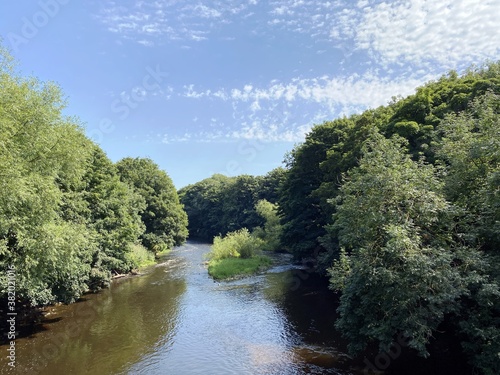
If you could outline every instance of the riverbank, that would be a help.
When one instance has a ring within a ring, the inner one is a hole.
[[[257,273],[262,272],[269,268],[272,264],[272,260],[268,257],[263,255],[259,255],[248,258],[239,258],[233,257],[216,260],[215,259],[208,261],[208,274],[216,280],[222,280],[233,279],[253,275]]]

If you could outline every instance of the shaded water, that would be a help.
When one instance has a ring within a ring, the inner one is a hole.
[[[325,298],[301,288],[309,276],[305,271],[295,270],[290,266],[278,265],[265,274],[235,281],[215,283],[208,275],[203,263],[203,254],[210,250],[205,244],[190,243],[176,249],[159,264],[146,270],[146,275],[114,281],[112,287],[97,294],[87,295],[83,300],[72,305],[52,307],[41,329],[30,337],[16,339],[16,372],[20,374],[245,374],[349,374],[346,356],[332,346],[334,307],[325,303]],[[1,346],[0,373],[9,373],[6,358],[7,346]]]
[[[144,276],[116,280],[110,289],[86,296],[82,301],[68,306],[52,307],[39,332],[16,340],[16,372],[8,371],[6,355],[7,347],[1,345],[0,373],[37,374],[174,374],[219,374],[360,374],[364,366],[361,360],[355,361],[344,354],[345,348],[333,326],[336,317],[334,299],[329,291],[304,270],[288,265],[289,259],[284,256],[277,256],[276,266],[264,274],[230,282],[214,282],[208,275],[203,263],[203,254],[209,251],[209,245],[190,243],[176,249],[157,265],[146,270]],[[411,373],[406,370],[397,373]],[[375,359],[376,351],[370,358]]]

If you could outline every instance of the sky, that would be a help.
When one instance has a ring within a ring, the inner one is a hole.
[[[454,69],[461,72],[468,67],[500,59],[500,0],[405,0],[389,1],[369,0],[347,1],[281,0],[199,0],[111,1],[42,0],[38,1],[3,1],[0,5],[0,37],[16,60],[20,74],[58,83],[67,98],[66,115],[79,117],[88,136],[98,143],[114,162],[126,156],[151,158],[169,174],[178,189],[218,173],[233,176],[243,174],[262,175],[281,165],[286,153],[302,142],[306,133],[316,124],[387,104],[395,96],[412,95],[417,87]]]

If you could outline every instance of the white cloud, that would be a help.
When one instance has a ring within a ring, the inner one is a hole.
[[[185,87],[184,97],[193,98],[200,98],[205,97],[216,98],[226,101],[249,103],[249,108],[256,110],[260,109],[263,102],[271,103],[276,102],[290,103],[309,102],[320,104],[330,108],[371,108],[386,104],[394,95],[410,95],[416,87],[431,79],[437,78],[433,75],[422,75],[407,77],[392,78],[379,76],[373,72],[369,71],[362,75],[340,76],[333,77],[325,76],[310,79],[298,78],[293,79],[286,83],[279,82],[275,80],[266,87],[255,87],[251,84],[244,85],[243,88],[221,89],[213,92],[209,90],[196,91],[193,84]]]
[[[216,90],[205,89],[205,90],[196,89],[194,84],[185,86],[183,96],[187,98],[201,100],[217,100],[222,107],[226,106],[231,109],[233,122],[231,126],[225,126],[219,121],[213,118],[204,120],[205,128],[214,127],[216,131],[208,132],[201,132],[192,136],[190,140],[207,141],[224,141],[242,139],[255,139],[267,142],[299,142],[304,140],[304,134],[308,132],[313,125],[345,115],[359,113],[365,109],[387,104],[393,96],[413,94],[415,88],[436,76],[426,75],[421,72],[417,75],[393,79],[379,76],[373,72],[368,72],[362,75],[338,76],[339,77],[324,76],[308,79],[296,78],[284,83],[273,79],[266,87],[260,87],[250,83],[238,88],[224,88]],[[196,119],[202,125],[203,120]]]
[[[176,0],[147,2],[143,1],[135,2],[128,0],[121,2],[104,0],[98,17],[112,32],[145,45],[159,39],[202,41],[207,40],[215,29],[221,30],[226,24],[237,23],[248,25],[248,33],[274,34],[275,29],[282,29],[288,32],[305,34],[315,41],[329,41],[332,46],[369,52],[374,62],[381,66],[404,63],[421,64],[429,62],[440,65],[441,69],[456,68],[458,64],[468,64],[482,61],[488,58],[497,59],[500,53],[498,20],[500,13],[500,0],[479,1],[475,0],[398,0],[390,1],[376,0],[340,1],[306,0],[272,0],[268,2],[249,0],[240,2],[236,6],[233,0]],[[221,33],[220,41],[235,36]],[[248,20],[250,14],[255,16]]]
[[[493,58],[498,57],[500,50],[500,29],[498,25],[500,14],[500,1],[454,0],[431,1],[427,0],[408,0],[379,4],[373,7],[364,9],[360,20],[353,31],[357,45],[361,48],[369,50],[384,63],[395,63],[400,62],[421,63],[425,61],[435,61],[444,66],[454,67],[458,62],[469,63],[476,59]]]
[[[212,8],[202,4],[198,4],[193,7],[188,7],[187,9],[192,11],[194,16],[198,15],[197,16],[210,19],[211,18],[217,18],[221,17],[222,13],[214,8]]]

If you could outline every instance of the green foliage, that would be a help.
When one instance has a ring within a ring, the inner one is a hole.
[[[89,155],[83,145],[85,139],[77,121],[64,117],[61,113],[64,103],[60,89],[51,83],[44,84],[33,78],[23,79],[15,74],[10,57],[3,52],[0,58],[0,241],[0,269],[6,269],[7,265],[15,265],[17,270],[16,293],[21,299],[33,305],[45,304],[57,301],[71,302],[87,289],[86,281],[88,277],[91,242],[85,225],[65,221],[60,214],[60,206],[63,195],[57,184],[63,179],[69,184],[79,180],[83,175],[85,162]],[[6,283],[2,283],[0,296],[4,296]]]
[[[263,177],[257,177],[246,175],[231,178],[221,175],[216,175],[184,188],[178,192],[189,218],[189,228],[191,236],[210,241],[215,235],[223,235],[229,232],[245,228],[252,229],[263,224],[263,220],[254,209],[259,197],[268,197],[272,198],[276,196],[282,173],[278,169]]]
[[[126,257],[129,263],[135,268],[145,267],[151,265],[155,263],[155,258],[154,254],[149,251],[143,246],[140,244],[135,244],[131,246],[131,251],[126,254]]]
[[[328,149],[334,144],[341,141],[343,122],[336,122],[314,127],[311,132],[307,135],[305,143],[301,144],[292,151],[287,162],[288,172],[282,187],[281,197],[279,201],[280,212],[282,219],[283,229],[281,240],[283,247],[293,253],[296,258],[306,257],[314,253],[319,247],[318,238],[325,234],[323,227],[327,222],[327,217],[322,214],[321,199],[318,195],[314,195],[315,190],[319,188],[324,178],[320,165],[326,158]],[[342,129],[337,132],[337,128]]]
[[[225,237],[219,236],[215,237],[212,245],[211,252],[207,255],[210,260],[219,260],[232,257],[239,258],[251,258],[262,245],[262,241],[252,236],[246,227],[242,229],[228,233]]]
[[[347,280],[348,280],[352,270],[351,261],[350,257],[347,253],[343,247],[340,251],[339,258],[334,260],[332,265],[327,271],[328,275],[330,276],[329,281],[330,285],[330,289],[337,291],[341,291],[345,289]]]
[[[467,338],[462,344],[471,357],[474,365],[483,370],[485,374],[495,374],[500,372],[500,275],[500,260],[498,250],[500,243],[500,132],[500,96],[489,91],[484,97],[474,100],[468,112],[448,116],[438,128],[443,137],[437,155],[446,162],[445,192],[448,198],[458,206],[458,213],[456,220],[457,241],[463,242],[473,250],[476,258],[475,264],[468,269],[464,276],[468,281],[469,296],[464,301],[459,320],[460,328]],[[475,249],[483,250],[478,253]]]
[[[464,292],[458,270],[452,266],[454,255],[447,245],[446,225],[448,218],[448,204],[439,193],[441,186],[433,166],[412,161],[405,149],[406,142],[400,138],[387,139],[373,132],[363,149],[363,157],[358,168],[351,170],[338,198],[334,224],[328,229],[338,236],[341,245],[348,251],[330,271],[336,288],[343,286],[339,311],[341,316],[336,326],[350,339],[352,351],[362,350],[368,342],[375,340],[380,343],[382,349],[389,347],[395,335],[401,332],[411,338],[409,345],[423,355],[427,355],[425,347],[431,334],[443,320],[445,314],[457,310],[459,297]]]
[[[127,272],[147,258],[135,244],[145,229],[139,215],[146,207],[146,200],[121,181],[116,167],[99,147],[86,138],[78,120],[61,115],[65,105],[60,89],[52,83],[43,83],[34,78],[25,79],[16,74],[11,58],[1,49],[0,63],[0,268],[4,269],[13,264],[16,268],[16,295],[23,302],[33,307],[58,302],[73,302],[86,292],[98,289],[109,284],[112,272]],[[0,299],[6,296],[5,274],[1,274]],[[185,216],[172,225],[185,225]],[[180,218],[174,214],[171,221]],[[180,239],[186,235],[180,230]]]
[[[446,192],[448,199],[454,202],[462,208],[464,213],[462,219],[463,231],[467,232],[469,244],[473,246],[483,245],[485,250],[498,252],[500,244],[500,194],[498,188],[500,184],[500,96],[490,92],[482,98],[478,99],[471,103],[470,111],[448,116],[438,128],[442,137],[438,151],[438,156],[448,164],[446,180]]]
[[[278,250],[280,245],[280,240],[282,233],[282,227],[278,213],[278,205],[270,203],[270,202],[264,199],[258,201],[255,207],[256,212],[265,220],[264,228],[256,227],[252,233],[254,236],[263,240],[263,250],[274,251]]]
[[[121,180],[129,185],[137,194],[141,196],[145,203],[145,208],[141,210],[141,217],[146,229],[145,233],[141,237],[143,243],[149,250],[158,249],[164,250],[183,243],[186,239],[188,234],[187,225],[187,216],[180,201],[174,186],[168,175],[163,171],[150,159],[134,158],[125,158],[118,162],[117,166]]]
[[[271,264],[269,257],[255,255],[263,246],[263,241],[251,235],[248,229],[244,228],[233,232],[229,232],[225,237],[219,236],[215,237],[210,252],[206,255],[209,260],[208,265],[208,273],[215,279],[225,279],[237,276],[252,274]]]
[[[418,133],[419,131],[419,126],[417,122],[413,121],[399,121],[401,122],[397,122],[394,126],[395,132],[403,137],[408,138]]]
[[[222,220],[223,215],[224,193],[227,190],[231,180],[231,178],[218,174],[183,188],[179,192],[179,196],[189,219],[189,225],[188,225],[190,236],[204,240],[212,240],[213,237],[219,234],[224,234],[228,231],[225,227],[225,223]]]
[[[85,221],[95,241],[95,246],[92,256],[92,272],[89,284],[90,290],[96,290],[109,284],[111,273],[123,273],[128,272],[135,266],[130,261],[127,256],[131,246],[144,231],[144,227],[138,212],[144,208],[144,202],[127,185],[121,182],[116,167],[98,146],[93,146],[93,155],[88,164],[86,173],[83,179],[83,184],[75,193],[70,195],[67,201],[74,205],[81,198],[82,204],[78,206],[85,208],[78,213],[71,209],[63,211],[66,216],[74,216]]]

